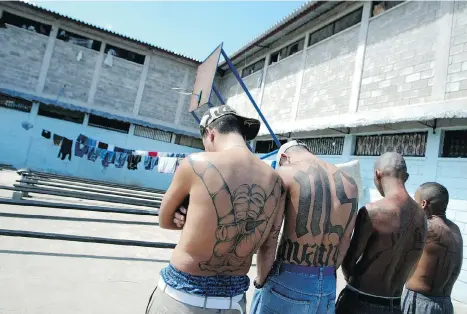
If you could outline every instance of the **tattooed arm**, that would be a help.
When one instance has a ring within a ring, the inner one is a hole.
[[[263,285],[274,263],[278,241],[283,220],[285,207],[286,193],[281,185],[280,189],[281,193],[279,202],[275,210],[275,216],[273,219],[272,226],[269,234],[266,239],[263,243],[259,248],[257,255],[257,273],[256,284]]]
[[[356,264],[359,259],[365,250],[367,244],[372,234],[373,229],[370,217],[367,209],[364,205],[359,211],[356,219],[354,232],[351,240],[349,248],[344,258],[342,265],[342,269],[344,276],[347,282],[353,276]]]
[[[175,213],[189,193],[191,188],[192,175],[193,171],[188,160],[191,157],[186,157],[180,164],[175,173],[171,184],[164,196],[159,211],[159,223],[161,228],[166,229],[178,230],[183,228],[183,226],[178,226],[174,222],[174,217]]]

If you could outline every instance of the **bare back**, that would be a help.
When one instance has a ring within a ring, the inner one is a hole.
[[[194,275],[246,275],[250,268],[253,255],[265,240],[269,233],[274,220],[279,212],[279,203],[283,189],[281,179],[273,169],[246,149],[242,148],[237,148],[214,153],[202,153],[194,154],[188,157],[191,168],[192,176],[190,192],[190,201],[187,213],[186,222],[179,242],[173,253],[171,263],[179,270]]]
[[[284,228],[276,258],[287,263],[309,266],[334,266],[338,268],[350,244],[350,236],[353,229],[358,205],[358,189],[354,179],[337,167],[320,160],[304,163],[282,166],[279,171],[287,190],[287,196]]]
[[[426,216],[422,209],[407,193],[403,195],[388,197],[370,204],[360,210],[357,220],[356,227],[350,250],[364,252],[356,264],[349,281],[350,285],[364,292],[380,296],[391,297],[400,297],[404,284],[420,257],[425,243],[427,226]]]
[[[421,258],[412,276],[407,283],[407,288],[425,295],[434,296],[450,296],[453,286],[459,275],[461,270],[463,255],[463,240],[459,228],[452,221],[438,217],[432,216],[428,221],[428,234],[426,244]]]

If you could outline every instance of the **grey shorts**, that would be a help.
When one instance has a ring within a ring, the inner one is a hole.
[[[437,314],[453,314],[454,312],[453,306],[450,297],[432,297],[421,294],[408,289],[404,289],[402,296],[402,310],[404,314],[416,314],[420,313]]]
[[[172,298],[160,289],[156,287],[156,288],[150,298],[149,303],[146,310],[146,314],[186,314],[190,313],[197,314],[209,314],[213,313],[230,314],[240,314],[240,311],[234,309],[228,310],[206,309],[185,304]],[[240,303],[244,313],[246,313],[246,297],[244,296]]]

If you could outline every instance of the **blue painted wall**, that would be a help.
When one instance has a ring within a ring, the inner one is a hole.
[[[145,170],[143,161],[138,164],[138,170],[128,170],[125,163],[124,168],[115,168],[112,164],[104,170],[99,158],[94,162],[72,155],[71,161],[57,158],[60,148],[53,145],[52,140],[45,139],[41,135],[43,128],[50,131],[73,140],[77,138],[80,133],[97,140],[124,148],[163,152],[192,153],[200,150],[187,147],[116,132],[36,115],[8,109],[0,108],[0,157],[0,163],[13,165],[18,168],[27,167],[34,170],[82,177],[91,179],[122,183],[159,189],[167,189],[173,175],[159,173],[155,170]],[[29,121],[33,125],[33,129],[25,130],[21,125],[23,121]]]

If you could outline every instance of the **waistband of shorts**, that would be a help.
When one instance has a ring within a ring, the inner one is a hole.
[[[241,276],[221,276],[217,275],[213,276],[197,276],[188,274],[176,269],[173,265],[169,264],[167,267],[161,270],[160,274],[166,284],[170,287],[190,294],[213,297],[233,297],[242,294],[248,290],[250,283],[249,277],[245,275]]]
[[[424,299],[430,301],[435,301],[439,302],[446,301],[451,301],[451,297],[449,296],[434,296],[426,295],[422,293],[406,288],[406,290],[410,293],[416,294],[415,295],[417,299]]]
[[[275,266],[276,271],[283,272],[288,272],[297,274],[314,275],[318,275],[322,274],[322,276],[332,276],[336,277],[336,270],[334,266],[321,266],[323,267],[308,266],[292,264],[284,263],[280,261],[276,261]]]
[[[360,301],[362,301],[368,303],[382,306],[395,307],[399,307],[401,304],[401,297],[385,297],[373,295],[360,291],[357,289],[349,285],[348,284],[345,288],[345,289],[348,293],[353,295]]]

